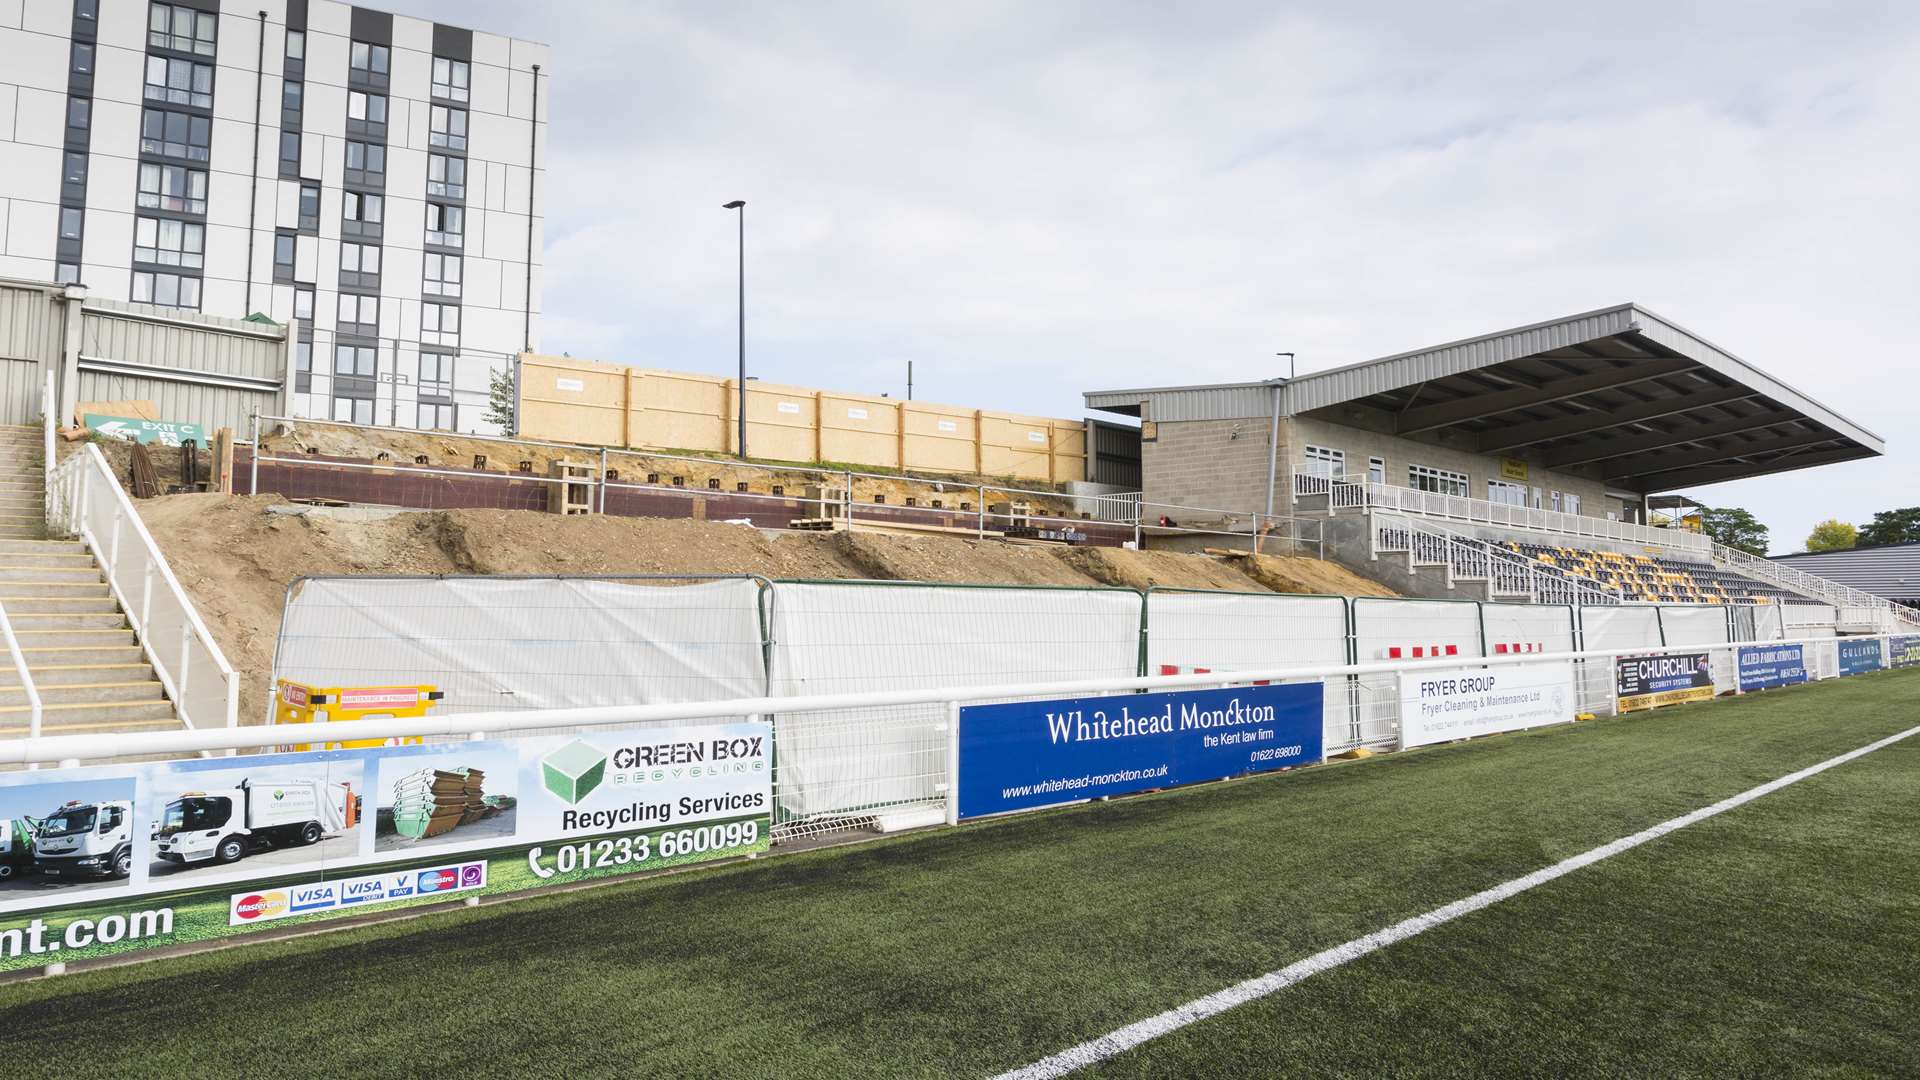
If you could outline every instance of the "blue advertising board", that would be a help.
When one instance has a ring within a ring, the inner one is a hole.
[[[1738,650],[1738,682],[1741,692],[1781,687],[1807,682],[1808,676],[1804,655],[1804,646],[1796,643],[1742,648]]]
[[[1899,668],[1920,666],[1920,635],[1898,635],[1888,638],[1887,645],[1886,667]]]
[[[958,813],[963,818],[1054,805],[1322,762],[1323,686],[1315,682],[1153,694],[1132,694],[963,707],[958,732]]]
[[[1883,665],[1882,643],[1876,638],[1843,638],[1838,641],[1838,657],[1840,673],[1844,676],[1873,672],[1881,669]]]

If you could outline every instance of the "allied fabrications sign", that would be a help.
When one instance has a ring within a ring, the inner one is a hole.
[[[1548,663],[1401,673],[1399,677],[1400,709],[1399,745],[1402,749],[1476,736],[1572,721],[1574,717],[1573,668],[1570,662]]]
[[[1804,657],[1804,646],[1798,643],[1741,648],[1738,653],[1738,683],[1741,693],[1805,683],[1809,679]]]
[[[1323,686],[1315,683],[1025,702],[968,707],[961,709],[958,742],[957,813],[962,818],[1049,806],[1322,762]]]
[[[445,899],[505,893],[764,851],[771,837],[771,725],[748,722],[450,743],[21,772],[0,776],[0,820],[32,823],[0,884],[0,971],[224,937],[268,923],[276,927]]]
[[[1616,660],[1616,711],[1623,713],[1691,701],[1710,700],[1715,694],[1710,655],[1705,652],[1642,657],[1621,657]]]
[[[1841,638],[1837,643],[1839,672],[1844,676],[1867,673],[1879,670],[1884,666],[1882,644],[1878,638]]]
[[[1888,639],[1886,665],[1891,668],[1900,668],[1920,666],[1920,635],[1896,635]]]

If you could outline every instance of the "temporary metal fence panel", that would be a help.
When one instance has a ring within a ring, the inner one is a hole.
[[[1783,618],[1782,606],[1777,604],[1745,605],[1746,614],[1752,621],[1752,634],[1749,640],[1777,640],[1785,637],[1787,632]]]
[[[1584,606],[1578,609],[1581,647],[1586,650],[1636,649],[1658,650],[1662,644],[1659,606],[1647,604]],[[1583,664],[1578,683],[1578,693],[1585,711],[1608,716],[1614,712],[1615,678],[1609,664]]]
[[[1479,604],[1466,601],[1373,598],[1362,597],[1352,601],[1354,661],[1362,664],[1397,660],[1470,659],[1484,656]],[[1399,699],[1397,677],[1391,674],[1359,675],[1355,685],[1355,741],[1368,747],[1387,747],[1398,743]]]
[[[1311,664],[1344,664],[1348,657],[1348,603],[1338,597],[1148,589],[1146,601],[1146,675],[1168,675],[1212,671],[1229,671]],[[1327,680],[1325,696],[1325,747],[1336,752],[1357,744],[1345,677]]]
[[[1020,683],[1137,675],[1142,596],[1131,590],[946,586],[905,583],[780,583],[772,587],[772,694],[805,696],[877,690]],[[948,716],[942,707],[930,704],[783,714],[777,718],[776,820],[782,834],[825,832],[944,810],[947,781]]]
[[[760,579],[487,577],[400,578],[303,578],[290,588],[276,655],[275,676],[319,687],[432,685],[446,695],[435,710],[453,713],[704,701],[755,696],[766,692]]]
[[[1777,605],[1782,623],[1789,635],[1803,637],[1835,637],[1839,613],[1833,605],[1787,603]]]
[[[1724,645],[1733,640],[1727,606],[1722,605],[1661,604],[1659,608],[1663,639],[1668,646],[1695,646]],[[1724,690],[1732,690],[1737,684],[1737,667],[1733,653],[1723,648],[1712,651],[1712,675],[1716,686]]]

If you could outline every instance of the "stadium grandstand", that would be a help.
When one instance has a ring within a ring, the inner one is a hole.
[[[1831,580],[1910,608],[1920,608],[1920,543],[1905,543],[1816,553],[1802,553],[1778,556],[1770,560],[1778,566]]]
[[[1681,519],[1653,514],[1650,504],[1660,492],[1872,458],[1885,452],[1881,437],[1701,337],[1635,304],[1630,303],[1291,378],[1220,384],[1087,392],[1089,409],[1139,418],[1143,500],[1252,513],[1323,516],[1330,556],[1413,595],[1446,596],[1580,603],[1826,604],[1842,611],[1842,630],[1871,631],[1904,613],[1880,596],[1719,545]]]

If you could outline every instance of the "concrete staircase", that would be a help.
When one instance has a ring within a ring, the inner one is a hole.
[[[41,428],[29,426],[0,426],[0,602],[10,619],[42,705],[42,735],[174,730],[180,724],[95,560],[79,540],[46,540]],[[11,657],[0,640],[0,739],[26,736],[30,729],[30,704]]]

